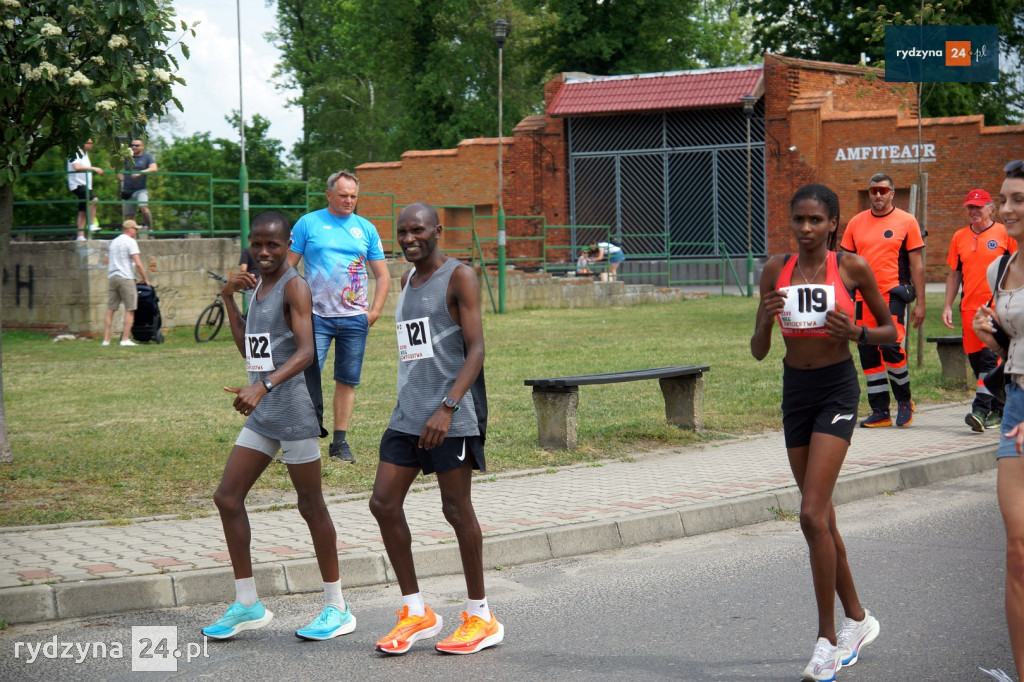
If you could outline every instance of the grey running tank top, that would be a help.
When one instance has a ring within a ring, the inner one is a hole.
[[[319,437],[326,434],[322,431],[322,403],[319,372],[307,370],[274,387],[270,393],[266,394],[246,421],[245,427],[271,439],[290,441]],[[246,324],[246,348],[250,348],[250,336],[269,333],[269,350],[274,368],[279,368],[288,361],[297,350],[295,339],[285,320],[283,309],[285,286],[288,281],[300,275],[290,267],[261,301],[259,296],[264,280],[259,283],[251,299]],[[267,377],[274,370],[248,373],[250,384]],[[314,361],[311,365],[316,370],[318,364]]]
[[[465,360],[465,345],[461,328],[454,322],[447,308],[447,293],[451,276],[460,263],[457,259],[448,258],[432,275],[427,282],[416,288],[411,286],[412,274],[403,288],[396,309],[396,332],[403,324],[409,331],[405,334],[410,349],[429,348],[412,353],[418,356],[433,355],[403,361],[401,348],[398,371],[398,400],[389,423],[389,428],[404,433],[419,435],[452,386]],[[460,408],[453,415],[447,437],[461,437],[483,435],[478,418],[478,392],[469,390],[460,402]],[[485,401],[482,410],[486,415]]]

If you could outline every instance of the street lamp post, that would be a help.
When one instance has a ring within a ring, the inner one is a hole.
[[[759,98],[749,94],[740,97],[743,104],[743,109],[746,120],[746,154],[747,168],[746,172],[747,186],[747,256],[746,260],[747,280],[747,297],[753,297],[753,267],[752,244],[752,185],[751,162],[751,122],[756,104]]]
[[[239,174],[240,208],[240,248],[246,248],[249,234],[249,188],[246,161],[244,121],[243,89],[242,78],[242,45],[241,22],[240,0],[236,0],[236,7],[238,42],[239,96],[239,121],[241,148],[241,158]],[[248,298],[243,296],[243,312],[248,313]],[[211,229],[215,226],[211,225]]]
[[[506,311],[505,299],[506,289],[506,266],[505,262],[506,248],[505,216],[503,206],[503,72],[503,48],[511,28],[511,24],[503,18],[499,18],[491,25],[493,32],[494,39],[498,47],[498,176],[498,193],[497,198],[498,212],[497,216],[498,224],[498,263],[499,313],[503,315]]]

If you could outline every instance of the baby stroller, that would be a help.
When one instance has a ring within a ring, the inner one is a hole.
[[[131,331],[131,335],[136,341],[146,343],[151,341],[159,344],[164,342],[164,338],[160,329],[162,321],[158,303],[159,299],[153,287],[142,283],[137,283],[137,307]]]

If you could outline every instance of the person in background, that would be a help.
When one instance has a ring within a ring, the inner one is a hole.
[[[993,295],[986,278],[989,265],[1003,254],[1017,252],[1017,241],[1008,236],[1005,227],[992,219],[993,206],[990,194],[984,188],[969,191],[963,205],[966,209],[969,224],[953,234],[947,260],[950,270],[946,283],[942,322],[953,330],[952,305],[962,286],[960,309],[963,347],[976,378],[976,390],[970,413],[966,415],[965,422],[974,432],[983,432],[985,428],[998,427],[1004,404],[985,387],[984,378],[1000,364],[999,356],[985,345],[973,331],[973,318],[978,308],[989,303]]]
[[[67,164],[68,175],[67,176],[68,188],[79,200],[77,218],[77,241],[85,241],[85,230],[88,211],[89,229],[92,233],[101,229],[96,220],[97,198],[94,194],[90,197],[93,187],[92,174],[100,175],[104,172],[102,168],[92,166],[89,154],[93,147],[93,141],[90,137],[82,146],[78,148],[76,157]]]
[[[141,139],[137,138],[131,141],[132,158],[125,160],[124,173],[119,173],[118,178],[121,183],[121,196],[122,200],[133,202],[124,204],[124,211],[126,219],[134,219],[136,213],[141,212],[147,229],[152,230],[152,216],[148,207],[147,174],[158,171],[158,166],[154,157],[145,151],[145,144]]]
[[[906,427],[912,423],[914,411],[907,356],[902,344],[905,337],[907,306],[916,299],[913,311],[913,327],[918,329],[925,319],[925,286],[923,256],[924,243],[918,223],[912,215],[894,206],[895,186],[891,177],[884,173],[877,173],[869,179],[868,189],[871,208],[852,217],[843,234],[841,249],[864,257],[875,274],[882,295],[895,322],[898,333],[896,342],[885,344],[858,344],[858,351],[867,386],[868,400],[872,413],[859,424],[864,428],[889,427],[893,423],[890,412],[890,388],[897,402],[896,427]],[[865,310],[862,296],[857,294],[857,322],[865,325],[875,322],[869,310]]]
[[[333,417],[333,441],[329,447],[329,457],[352,463],[356,461],[346,438],[355,399],[355,389],[360,383],[363,358],[369,329],[379,318],[388,293],[390,278],[380,238],[372,223],[355,214],[359,188],[358,178],[350,173],[340,170],[328,177],[326,193],[328,207],[302,216],[293,228],[289,262],[294,268],[305,257],[304,275],[312,290],[314,327],[319,367],[322,372],[332,340],[335,344]],[[368,299],[367,274],[369,270],[376,279],[372,304]]]
[[[615,281],[617,277],[617,273],[619,266],[625,259],[625,255],[621,245],[622,243],[620,238],[613,238],[608,241],[603,241],[596,244],[592,245],[592,250],[596,250],[596,255],[592,256],[591,262],[597,262],[602,260],[607,257],[609,263],[608,272],[608,281]]]
[[[114,313],[123,302],[125,308],[123,329],[119,346],[133,346],[138,345],[130,339],[130,335],[138,300],[134,271],[138,271],[144,284],[151,285],[141,260],[137,239],[138,225],[132,220],[125,220],[122,227],[122,234],[110,242],[108,250],[108,278],[109,286],[108,305],[105,317],[103,346],[110,346],[111,328]]]

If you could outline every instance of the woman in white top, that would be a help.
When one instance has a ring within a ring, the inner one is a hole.
[[[989,279],[994,295],[994,305],[980,307],[973,321],[974,330],[985,344],[1004,358],[1007,381],[1005,410],[1001,428],[1002,437],[997,452],[997,495],[1005,527],[1007,547],[1006,554],[1005,608],[1011,645],[1018,674],[1024,673],[1024,261],[1015,253],[1006,264],[1001,281],[996,282],[999,260],[994,261],[989,268]],[[1024,161],[1018,160],[1007,164],[1004,170],[1006,175],[998,197],[999,214],[1008,234],[1018,240],[1024,239]],[[1008,348],[1002,348],[994,337],[996,326],[1004,330],[1010,339]]]
[[[608,281],[615,281],[619,264],[625,260],[625,255],[619,238],[614,238],[609,241],[600,242],[592,246],[597,249],[597,255],[592,258],[590,262],[596,262],[601,260],[607,256],[609,262],[608,277]]]

